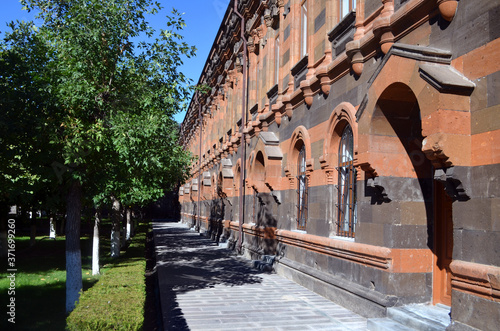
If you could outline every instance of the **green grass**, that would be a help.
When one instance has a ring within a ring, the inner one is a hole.
[[[113,265],[102,275],[97,283],[87,291],[83,293],[77,306],[67,319],[68,330],[142,330],[144,319],[144,305],[146,296],[144,275],[146,264],[144,256],[145,251],[146,227],[143,226],[132,240],[126,252],[114,261]]]
[[[59,237],[55,240],[44,237],[37,237],[37,242],[34,247],[29,247],[29,237],[16,237],[16,287],[15,291],[16,315],[16,322],[15,327],[7,321],[6,307],[9,302],[10,296],[8,296],[9,281],[7,277],[6,268],[2,268],[0,274],[0,305],[3,306],[0,330],[65,330],[66,326],[65,301],[65,283],[66,279],[65,264],[65,242],[64,237]],[[144,261],[144,254],[133,257],[130,261],[125,258],[132,254],[121,251],[125,256],[116,260],[109,257],[109,238],[101,237],[100,257],[101,261],[101,276],[91,276],[91,260],[92,240],[88,238],[81,238],[83,289],[85,293],[107,274],[114,266],[118,267],[120,263],[135,263],[135,259]],[[117,286],[121,281],[129,281],[116,273],[112,278],[116,278]],[[129,248],[132,252],[137,251],[137,244],[133,244]],[[141,271],[136,270],[144,278],[144,266]],[[8,259],[5,258],[4,266]],[[138,233],[136,237],[141,235],[146,236]]]

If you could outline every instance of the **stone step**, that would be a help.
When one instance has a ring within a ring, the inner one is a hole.
[[[415,331],[415,329],[410,328],[403,325],[389,318],[372,318],[367,320],[367,329],[371,331]]]
[[[414,304],[400,307],[395,307],[387,309],[387,317],[392,319],[406,326],[423,331],[438,331],[445,330],[450,323],[450,311],[448,307],[442,306],[436,306],[421,304]]]

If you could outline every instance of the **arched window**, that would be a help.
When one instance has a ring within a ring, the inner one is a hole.
[[[350,125],[348,123],[343,131],[340,143],[338,157],[339,162],[338,167],[338,222],[337,235],[347,237],[354,237],[357,218],[356,197],[356,170],[353,165],[353,133]]]
[[[306,174],[306,153],[305,146],[303,143],[301,147],[299,153],[297,166],[298,166],[297,172],[298,186],[298,204],[297,206],[298,210],[297,225],[297,229],[301,230],[305,230],[306,226],[307,218],[307,207],[308,200],[307,196],[308,186]]]

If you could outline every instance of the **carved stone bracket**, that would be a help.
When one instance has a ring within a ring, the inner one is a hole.
[[[326,181],[328,185],[333,185],[334,182],[334,178],[335,168],[330,165],[328,161],[329,157],[329,155],[328,154],[324,154],[319,157],[319,161],[321,169],[325,172]]]
[[[455,16],[458,5],[458,1],[456,0],[437,0],[439,11],[442,17],[446,20],[451,22]]]
[[[284,169],[285,175],[288,178],[290,187],[288,188],[293,189],[295,186],[295,178],[292,174],[289,167],[287,165]]]
[[[449,162],[449,157],[444,153],[441,147],[437,142],[432,143],[430,137],[424,138],[422,150],[426,156],[431,162],[435,168],[444,168],[452,166],[451,160]]]
[[[269,0],[267,4],[267,8],[264,11],[264,17],[266,24],[267,27],[271,27],[275,25],[279,19],[279,5],[278,5],[276,0]]]
[[[360,169],[366,173],[366,177],[371,178],[378,176],[378,175],[376,171],[371,165],[369,162],[365,162],[357,164],[357,167],[362,168]]]
[[[445,190],[448,195],[455,201],[466,201],[470,199],[466,192],[465,188],[463,187],[462,183],[456,176],[454,167],[436,169],[434,173],[434,179],[440,182],[445,186]]]
[[[374,35],[378,37],[380,46],[383,53],[387,54],[389,50],[394,43],[394,35],[391,29],[391,17],[394,12],[394,4],[393,0],[382,0],[384,6],[382,11],[379,17],[373,21],[373,31]]]
[[[351,65],[352,69],[356,75],[360,76],[363,70],[364,64],[364,59],[362,54],[360,50],[360,41],[358,40],[352,40],[346,44],[346,53],[349,58],[351,61]]]

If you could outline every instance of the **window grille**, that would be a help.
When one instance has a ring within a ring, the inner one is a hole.
[[[337,235],[345,237],[354,237],[357,219],[356,196],[356,170],[353,165],[353,135],[351,127],[347,125],[342,134],[339,150],[338,181],[338,202],[337,206],[338,210],[338,220]]]
[[[297,207],[298,211],[297,225],[297,229],[301,230],[305,230],[306,226],[307,219],[308,191],[308,185],[306,173],[306,160],[305,145],[303,145],[299,153],[297,177],[298,181],[298,203]]]

